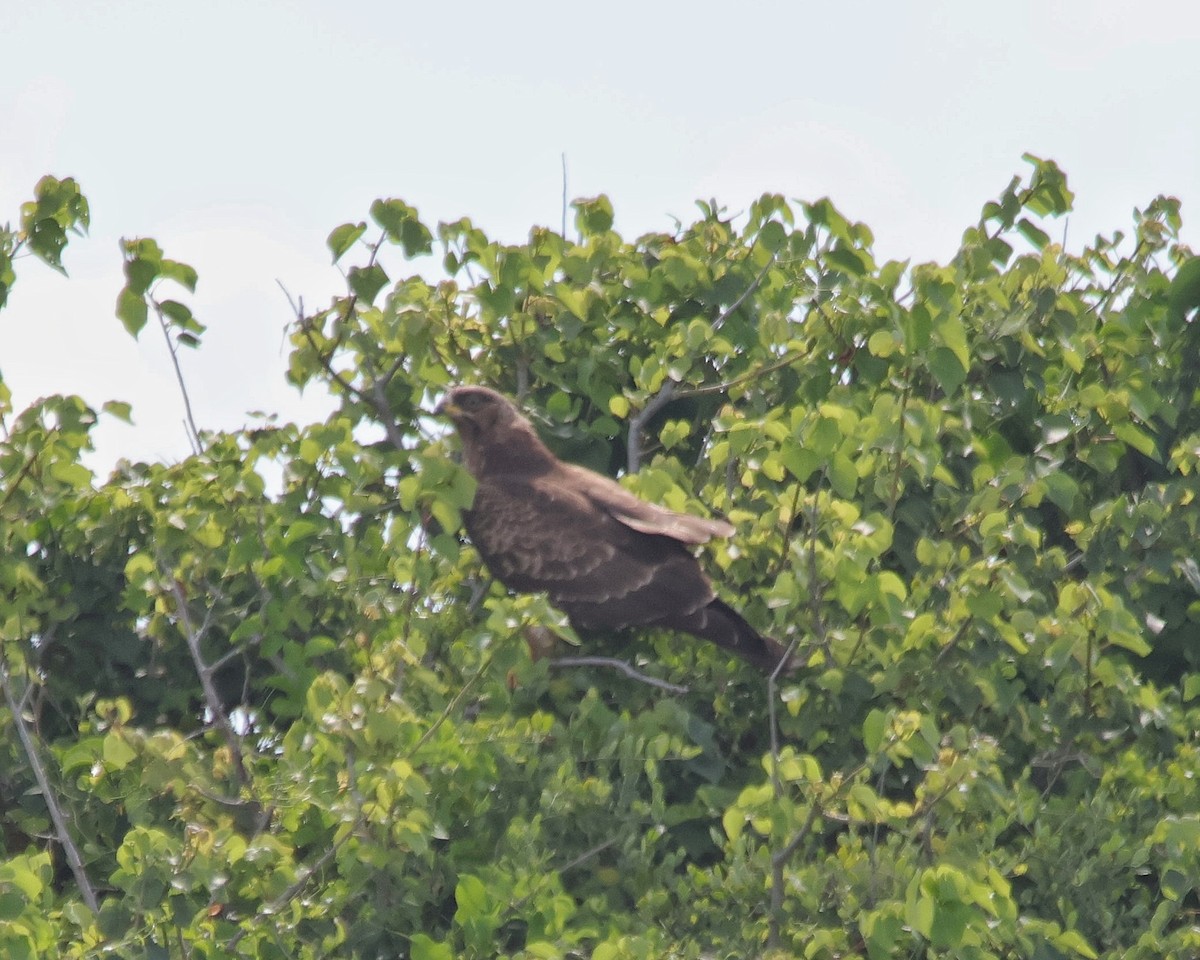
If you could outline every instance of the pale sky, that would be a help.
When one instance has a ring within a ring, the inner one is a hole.
[[[1200,249],[1200,5],[1193,0],[776,3],[757,2],[460,3],[111,0],[0,0],[0,222],[13,222],[42,174],[76,177],[92,204],[92,231],[64,254],[69,280],[26,258],[0,322],[0,369],[19,409],[44,393],[77,392],[97,408],[109,398],[132,402],[135,426],[105,423],[95,464],[106,469],[117,457],[176,459],[188,453],[179,398],[161,335],[151,324],[135,344],[112,314],[122,281],[119,237],[149,236],[200,273],[193,311],[209,327],[200,350],[182,356],[200,427],[237,428],[257,409],[304,421],[322,415],[320,397],[300,398],[283,380],[289,308],[276,280],[312,306],[342,289],[323,241],[338,223],[361,220],[375,197],[403,197],[430,225],[466,215],[498,239],[520,243],[534,224],[560,225],[562,153],[566,153],[570,196],[610,195],[627,238],[695,217],[694,199],[713,197],[735,212],[767,190],[810,201],[828,194],[843,212],[873,228],[880,257],[945,260],[982,206],[1020,172],[1024,151],[1057,160],[1077,195],[1068,245],[1130,226],[1131,212],[1162,192],[1182,199],[1185,240]]]

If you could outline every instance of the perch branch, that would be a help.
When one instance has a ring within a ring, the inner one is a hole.
[[[688,687],[675,684],[644,674],[625,661],[615,658],[596,656],[573,656],[571,657],[562,657],[549,661],[549,667],[553,669],[564,669],[576,667],[604,667],[614,669],[634,680],[668,692],[680,695],[688,693]]]

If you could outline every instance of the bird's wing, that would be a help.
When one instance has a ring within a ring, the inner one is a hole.
[[[621,523],[641,533],[667,537],[686,544],[704,544],[714,537],[731,536],[735,529],[725,521],[713,520],[675,512],[640,499],[610,479],[580,466],[563,464],[563,473],[573,487]]]
[[[546,591],[552,600],[572,614],[573,609],[589,611],[580,626],[615,627],[654,622],[670,610],[691,610],[712,600],[712,589],[695,559],[675,538],[648,534],[626,524],[556,471],[534,478],[517,475],[492,476],[478,483],[475,502],[467,515],[468,533],[488,568],[505,586],[520,592]]]

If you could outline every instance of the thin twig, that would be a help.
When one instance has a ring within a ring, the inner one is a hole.
[[[389,440],[398,452],[404,452],[404,436],[397,424],[386,399],[385,384],[377,380],[371,386],[371,392],[369,400],[384,428]]]
[[[350,837],[354,835],[354,830],[361,821],[361,816],[352,822],[349,829],[337,840],[307,869],[287,888],[276,898],[258,911],[257,916],[264,917],[276,914],[301,893],[310,881],[338,852]],[[228,944],[228,949],[232,951],[240,941],[252,928],[252,923],[243,923]]]
[[[409,762],[429,741],[440,727],[453,713],[465,698],[467,694],[488,671],[496,655],[506,644],[507,636],[492,647],[476,672],[469,678],[446,706],[440,715],[402,759]],[[509,637],[517,635],[512,633]]]
[[[804,484],[797,482],[790,510],[784,527],[780,555],[767,577],[767,582],[772,583],[781,575],[786,564],[793,535],[793,527],[798,516],[800,499],[805,489]]]
[[[807,351],[792,351],[776,361],[747,372],[729,380],[720,383],[691,388],[676,392],[675,399],[684,399],[714,393],[723,393],[745,382],[773,372],[805,358],[809,355]]]
[[[815,799],[811,805],[807,817],[799,830],[781,850],[771,856],[772,883],[767,945],[768,950],[776,950],[780,948],[780,932],[783,908],[785,871],[788,861],[808,836],[822,808]]]
[[[567,212],[568,206],[567,164],[565,151],[561,155],[562,183],[561,230],[560,235],[565,241],[566,237]]]
[[[200,645],[211,624],[212,612],[211,608],[198,628],[194,625],[181,584],[169,571],[165,571],[175,598],[180,620],[184,630],[185,641],[201,684],[207,706],[214,722],[224,738],[233,758],[233,768],[240,785],[247,786],[251,781],[246,768],[240,742],[213,683],[213,669],[204,662]]]
[[[662,690],[679,695],[685,694],[689,691],[688,687],[675,684],[650,676],[639,671],[627,662],[616,658],[597,656],[573,656],[553,659],[547,663],[551,669],[564,669],[576,667],[604,667],[617,670],[626,676],[637,681]]]
[[[671,400],[723,392],[745,381],[768,373],[794,362],[806,354],[798,352],[786,356],[779,361],[722,383],[679,391],[674,380],[667,379],[642,410],[630,418],[627,442],[627,472],[631,474],[639,471],[641,460],[642,432],[649,420]],[[718,316],[711,326],[715,332],[756,290],[777,260],[773,254],[767,263],[742,294]]]
[[[544,873],[531,892],[512,903],[508,909],[519,912],[539,892],[541,887],[550,876],[558,876],[580,866],[616,844],[619,839],[614,837],[600,843],[558,867],[552,867]]]
[[[900,485],[900,475],[904,461],[905,437],[905,419],[911,388],[911,380],[910,371],[906,370],[904,387],[901,394],[897,434],[889,498],[888,517],[889,521],[893,521],[898,500]]]
[[[63,848],[68,863],[85,902],[93,913],[98,913],[99,907],[97,896],[86,871],[80,852],[71,835],[66,814],[60,804],[50,782],[49,775],[24,717],[24,705],[34,686],[29,683],[19,702],[13,692],[7,662],[0,658],[0,684],[3,688],[4,697],[23,748],[50,815],[57,839]]]
[[[3,497],[0,501],[0,510],[6,507],[8,503],[35,464],[41,451],[47,447],[44,442],[25,462],[10,483]],[[56,429],[50,434],[56,433]]]
[[[761,284],[769,271],[776,261],[776,254],[771,254],[770,258],[756,277],[742,294],[714,320],[711,328],[715,333]]]
[[[170,325],[157,300],[149,297],[153,306],[166,342],[184,405],[185,411],[185,430],[189,435],[189,441],[195,454],[200,454],[203,450],[197,426],[194,417],[190,397],[178,358],[177,353],[178,349],[170,334]]]

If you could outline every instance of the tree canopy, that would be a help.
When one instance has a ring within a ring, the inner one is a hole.
[[[195,454],[177,463],[126,463],[102,479],[85,465],[97,417],[135,415],[125,404],[54,395],[17,411],[0,379],[0,954],[13,958],[482,958],[919,957],[1156,958],[1200,953],[1200,564],[1199,262],[1180,241],[1180,202],[1153,198],[1126,229],[1071,250],[1054,239],[1074,197],[1055,163],[1028,156],[1029,169],[986,204],[948,263],[878,262],[871,232],[824,199],[804,203],[767,193],[737,216],[704,202],[694,222],[628,241],[604,196],[574,202],[574,236],[535,226],[524,243],[496,242],[467,219],[429,226],[407,202],[384,198],[328,236],[346,291],[291,323],[290,383],[331,389],[337,407],[323,423],[259,422],[237,433],[192,429]],[[771,680],[717,648],[658,631],[586,641],[541,596],[512,596],[490,581],[460,528],[474,488],[433,408],[452,384],[486,384],[518,400],[557,456],[612,475],[641,497],[681,512],[714,511],[737,527],[732,540],[706,545],[704,561],[756,629],[794,647],[805,668]],[[178,348],[201,347],[205,328],[187,304],[199,274],[141,237],[127,241],[116,315],[132,336],[157,323]],[[45,177],[0,238],[0,307],[32,258],[61,271],[67,246],[88,228],[89,204],[74,180]]]

